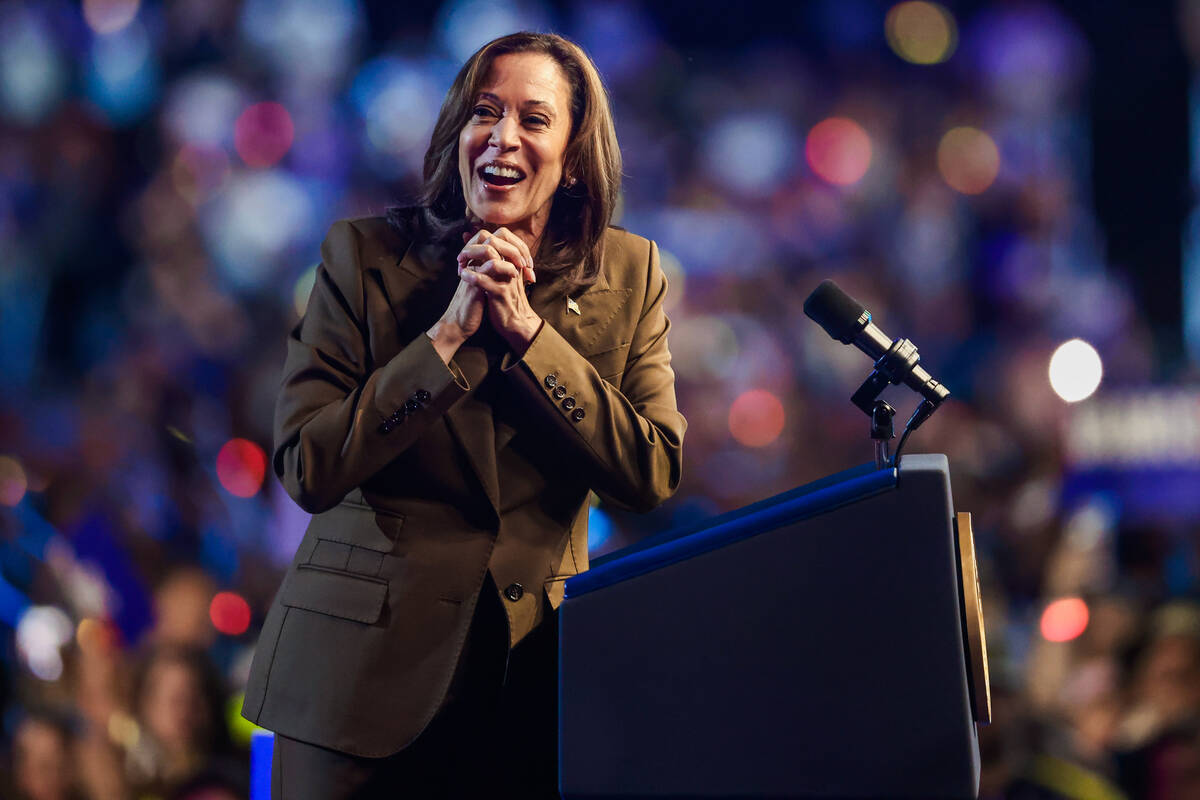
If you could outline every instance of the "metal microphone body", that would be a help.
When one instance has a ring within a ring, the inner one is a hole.
[[[873,323],[871,315],[862,304],[850,297],[830,279],[821,282],[805,301],[804,312],[835,339],[845,344],[853,344],[876,363],[876,367],[893,383],[904,383],[936,406],[949,396],[949,391],[917,363],[919,356],[914,345],[906,339],[892,339]]]

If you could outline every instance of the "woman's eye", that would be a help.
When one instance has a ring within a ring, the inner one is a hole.
[[[490,116],[495,116],[495,112],[491,109],[485,106],[478,106],[473,109],[473,116],[477,117]]]
[[[537,126],[543,126],[548,125],[548,121],[546,118],[538,116],[532,116],[530,117],[526,117],[526,124]]]

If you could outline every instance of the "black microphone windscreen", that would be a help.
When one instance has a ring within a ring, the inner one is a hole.
[[[819,284],[806,300],[803,307],[804,313],[817,323],[832,337],[846,344],[850,344],[855,336],[871,318],[865,307],[844,292],[832,280],[826,279]]]

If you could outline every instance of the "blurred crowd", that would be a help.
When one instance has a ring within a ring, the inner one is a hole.
[[[627,172],[619,224],[660,244],[670,285],[671,344],[687,431],[683,485],[663,508],[639,517],[597,504],[590,516],[594,556],[869,460],[868,420],[847,401],[871,366],[857,352],[833,342],[799,312],[808,292],[830,275],[869,307],[887,332],[908,337],[954,396],[906,447],[949,455],[956,506],[973,513],[990,657],[994,722],[981,730],[983,797],[1200,798],[1200,610],[1196,589],[1199,523],[1185,496],[1141,503],[1132,483],[1095,482],[1095,473],[1125,475],[1126,463],[1081,463],[1080,429],[1078,411],[1112,397],[1167,391],[1200,409],[1193,367],[1165,369],[1122,265],[1107,263],[1087,157],[1091,45],[1072,14],[1049,2],[947,4],[817,0],[756,24],[752,12],[728,36],[686,37],[670,5],[607,0],[393,4],[338,0],[179,0],[175,2],[0,2],[0,600],[6,753],[0,795],[27,798],[247,798],[250,728],[237,711],[258,627],[308,519],[281,491],[268,466],[273,406],[286,333],[303,311],[321,238],[336,218],[377,214],[414,196],[432,120],[458,66],[481,42],[513,29],[552,29],[578,40],[596,60],[611,92]],[[1087,340],[1103,359],[1104,381],[1094,397],[1068,405],[1046,379],[1051,353],[1071,337]],[[1200,473],[1200,457],[1168,437],[1156,475],[1165,482]],[[688,6],[701,28],[716,3]],[[904,420],[916,398],[889,393]],[[1123,443],[1103,440],[1087,452],[1118,452]]]

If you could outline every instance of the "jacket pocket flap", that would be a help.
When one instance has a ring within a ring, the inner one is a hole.
[[[372,624],[379,621],[388,586],[386,581],[341,571],[301,564],[290,576],[281,599],[283,605],[317,612],[363,623]]]
[[[313,517],[310,528],[316,537],[348,544],[379,552],[390,553],[404,520],[403,516],[394,512],[377,509],[369,505],[344,501],[336,506]]]

